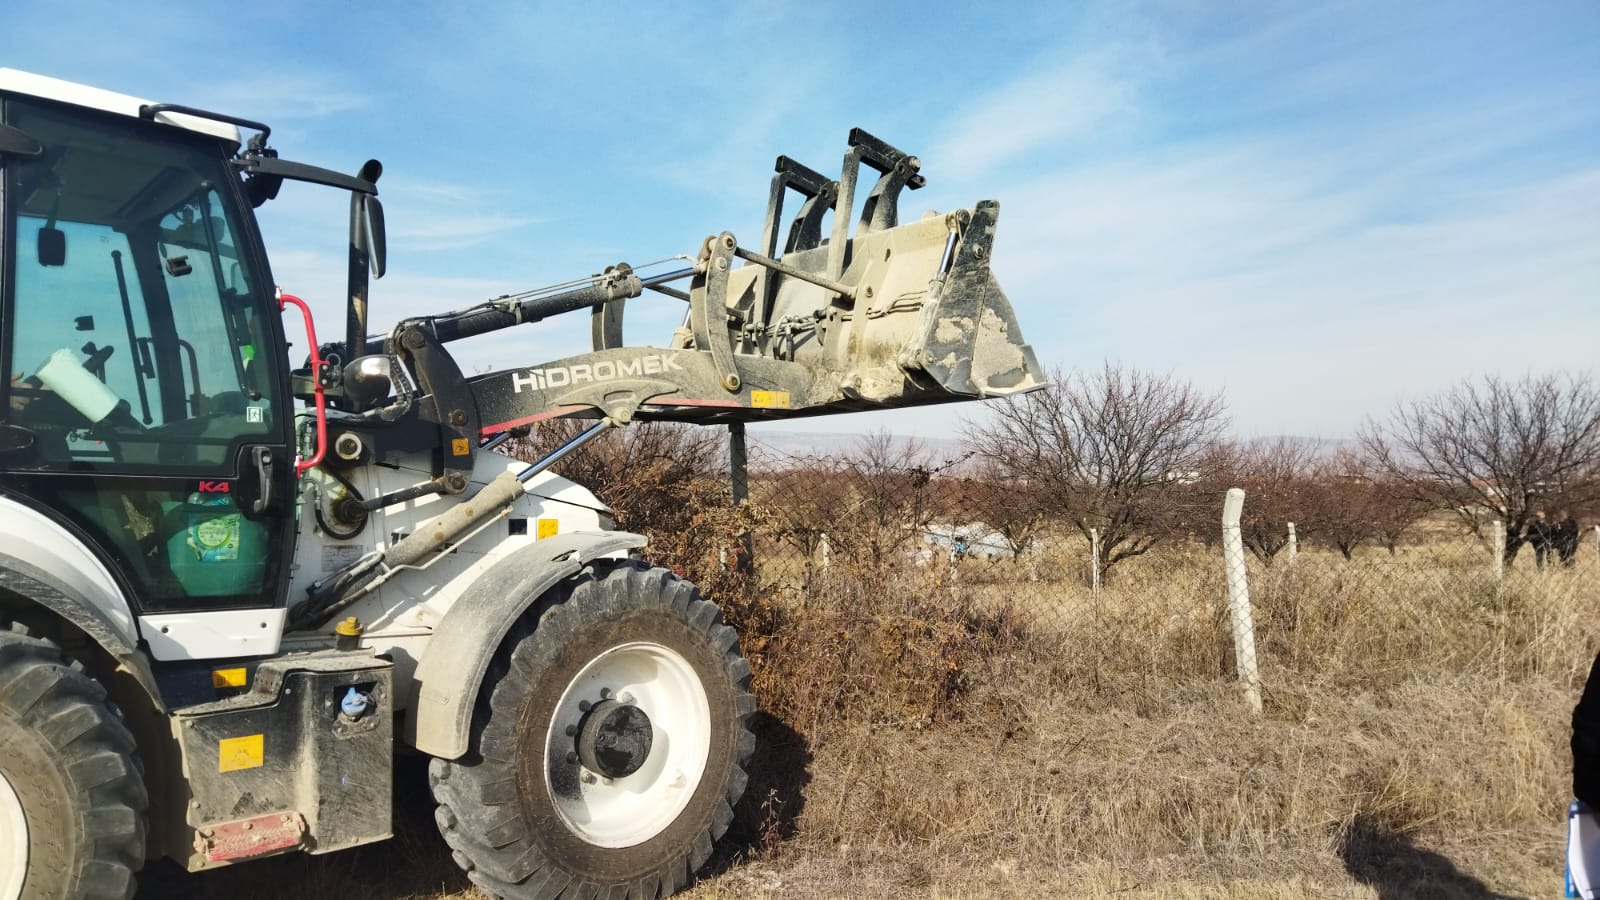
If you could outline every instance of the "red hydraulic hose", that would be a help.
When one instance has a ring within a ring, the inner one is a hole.
[[[297,306],[302,314],[310,347],[310,362],[315,402],[316,424],[316,453],[308,460],[299,460],[296,464],[297,478],[307,470],[319,465],[324,458],[326,446],[326,405],[325,390],[322,379],[322,364],[311,311],[305,302],[296,296],[285,293],[279,287],[277,295],[281,312],[289,303]]]

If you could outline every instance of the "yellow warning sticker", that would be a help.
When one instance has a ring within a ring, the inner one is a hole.
[[[214,688],[242,688],[247,686],[247,671],[245,667],[212,670],[212,679]]]
[[[469,440],[465,438],[452,439],[452,454],[455,456],[465,456],[470,454],[470,447]]]
[[[264,737],[261,733],[234,738],[224,739],[219,742],[219,772],[227,772],[258,767],[262,766],[264,761]]]
[[[751,390],[751,405],[755,408],[789,409],[791,405],[790,394],[786,391]]]
[[[539,518],[536,523],[536,539],[543,539],[554,536],[559,533],[559,520],[551,518]]]

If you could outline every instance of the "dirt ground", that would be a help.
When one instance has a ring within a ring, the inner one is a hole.
[[[779,746],[796,736],[769,722],[758,764],[792,767],[781,777],[754,777],[750,794],[770,801],[745,804],[740,821],[688,898],[882,897],[1417,898],[1550,897],[1560,890],[1564,804],[1561,736],[1567,700],[1556,690],[1489,691],[1467,704],[1468,684],[1415,685],[1387,696],[1322,701],[1316,718],[1269,706],[1265,721],[1250,721],[1230,690],[1205,691],[1147,720],[1118,709],[1047,711],[1008,738],[971,725],[936,728],[905,739],[886,757],[882,743],[906,737],[881,730],[851,731],[830,747]],[[392,841],[327,856],[290,855],[189,876],[168,863],[152,864],[142,876],[140,898],[192,897],[213,900],[276,900],[288,896],[358,899],[482,897],[456,868],[434,828],[421,760],[409,759],[398,770],[396,836]],[[946,767],[931,781],[925,775],[939,759]]]

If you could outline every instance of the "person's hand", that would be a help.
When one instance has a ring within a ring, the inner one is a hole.
[[[18,388],[32,388],[26,384],[21,373],[13,373],[10,382],[11,391],[10,402],[10,408],[13,412],[23,410],[32,398],[18,392]]]
[[[26,378],[20,373],[13,373],[10,382],[11,389],[10,408],[13,412],[24,410],[34,399],[37,394],[52,390],[46,385],[40,384],[38,378]]]

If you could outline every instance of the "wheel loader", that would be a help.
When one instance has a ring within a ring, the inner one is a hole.
[[[992,202],[901,222],[899,196],[924,184],[919,160],[861,130],[851,132],[838,180],[779,156],[758,244],[721,232],[664,265],[611,264],[597,274],[369,331],[369,283],[388,266],[377,161],[348,174],[279,157],[265,123],[0,68],[0,385],[0,900],[131,896],[143,862],[166,857],[195,872],[288,852],[326,853],[389,838],[396,753],[425,753],[439,831],[472,881],[501,898],[664,897],[687,886],[730,824],[752,751],[750,669],[717,606],[688,581],[638,560],[647,538],[615,530],[606,506],[551,467],[605,430],[647,420],[720,426],[985,398],[1040,388],[1044,377],[988,264],[999,206]],[[276,287],[254,213],[286,187],[349,194],[348,292],[341,332],[320,341],[304,301]],[[591,347],[570,356],[468,377],[447,347],[465,338],[581,311],[591,316]],[[575,437],[531,464],[496,452],[502,442],[554,417],[584,420]],[[682,308],[682,326],[653,346],[624,341],[624,308],[644,301]]]

